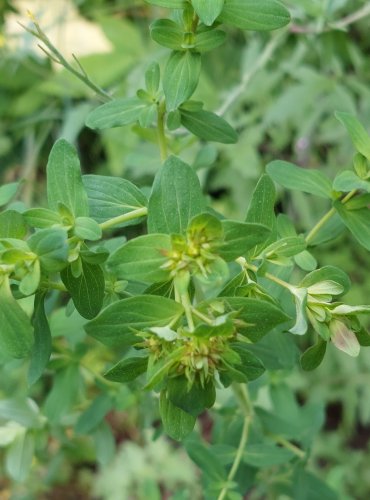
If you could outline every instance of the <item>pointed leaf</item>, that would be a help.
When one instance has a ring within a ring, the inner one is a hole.
[[[166,100],[166,106],[168,111],[173,111],[180,105],[191,97],[197,87],[201,68],[201,57],[199,53],[188,51],[176,51],[172,52],[165,69],[163,77],[163,88]]]
[[[45,293],[40,292],[36,294],[35,299],[34,311],[32,321],[34,329],[34,343],[31,354],[31,359],[28,374],[28,383],[31,385],[39,379],[48,363],[51,353],[51,344],[52,344],[50,327],[46,316],[44,307]]]
[[[217,20],[235,26],[241,29],[260,31],[272,30],[280,28],[286,25],[290,22],[290,16],[289,12],[280,2],[273,0],[225,0],[225,4],[221,14]]]
[[[237,142],[238,136],[236,132],[225,120],[214,113],[205,110],[193,111],[188,111],[184,109],[181,109],[181,121],[182,125],[195,135],[204,140],[218,142],[226,144],[232,144]]]
[[[180,441],[190,434],[194,427],[196,418],[188,413],[177,407],[168,399],[164,391],[161,392],[159,409],[165,432],[173,439]]]
[[[192,0],[192,4],[194,9],[196,13],[199,17],[202,22],[203,23],[208,26],[211,26],[220,14],[223,8],[224,4],[224,0]]]
[[[122,98],[113,100],[98,107],[89,114],[86,120],[86,126],[92,129],[102,130],[126,125],[137,122],[143,110],[148,107],[148,103],[136,97],[130,98]]]

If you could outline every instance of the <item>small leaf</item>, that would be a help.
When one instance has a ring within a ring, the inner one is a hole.
[[[333,183],[333,189],[337,191],[348,192],[354,190],[363,190],[370,193],[370,181],[363,180],[357,175],[353,171],[345,170],[336,176]]]
[[[217,20],[245,30],[264,31],[274,30],[286,26],[290,21],[290,16],[289,12],[280,2],[273,0],[225,0],[225,5],[220,16]]]
[[[159,89],[160,79],[160,68],[158,63],[154,62],[150,64],[145,73],[145,81],[147,90],[150,95],[154,97],[156,93],[157,93]]]
[[[127,125],[138,121],[142,112],[148,105],[148,103],[136,97],[130,98],[120,98],[106,103],[93,110],[88,116],[86,120],[86,126],[92,129],[102,130]]]
[[[285,464],[295,457],[293,452],[287,449],[268,443],[260,443],[252,444],[252,443],[247,445],[246,450],[243,455],[243,462],[253,467],[259,468],[270,467]]]
[[[327,343],[319,337],[318,342],[313,346],[312,346],[305,351],[301,357],[300,361],[302,368],[306,371],[310,371],[316,369],[322,362],[325,355]]]
[[[166,253],[172,251],[171,239],[169,235],[163,234],[150,234],[137,237],[129,241],[112,253],[108,260],[107,264],[110,270],[118,277],[122,279],[142,281],[148,283],[154,283],[168,280],[170,278],[169,271],[160,268],[168,259]]]
[[[41,265],[41,267],[48,271],[53,272],[62,270],[67,264],[68,255],[67,232],[61,228],[51,228],[40,230],[33,234],[27,241],[30,248],[39,258]]]
[[[184,38],[184,33],[180,26],[175,22],[169,19],[160,19],[154,21],[150,26],[150,34],[152,39],[159,44],[165,47],[169,48],[173,50],[182,50],[182,46]]]
[[[236,132],[225,120],[214,113],[205,110],[193,111],[189,111],[181,108],[181,121],[182,125],[195,135],[204,140],[218,142],[226,144],[232,144],[237,142],[238,136]]]
[[[24,219],[21,213],[13,210],[6,210],[0,214],[0,238],[10,238],[23,239],[27,233],[27,227]]]
[[[43,208],[36,208],[34,209],[30,209],[26,211],[22,214],[26,222],[30,227],[43,229],[45,228],[49,228],[56,225],[63,225],[63,220],[59,214],[51,210]]]
[[[84,318],[91,319],[95,317],[102,308],[104,296],[105,282],[103,271],[99,265],[89,264],[81,259],[82,265],[82,271],[79,277],[75,277],[72,272],[71,265],[61,272],[61,278],[64,284],[71,295],[74,304],[77,310]]]
[[[214,482],[224,482],[227,478],[226,470],[218,459],[218,457],[212,452],[210,448],[205,445],[202,441],[198,439],[199,440],[189,440],[185,442],[185,447],[187,452],[190,457],[194,462],[207,477]]]
[[[136,342],[140,339],[133,332],[156,326],[165,326],[179,318],[183,313],[183,307],[178,303],[165,297],[150,295],[140,295],[118,301],[108,306],[95,318],[84,326],[87,333],[103,343],[112,346],[126,346]]]
[[[0,187],[0,207],[7,205],[16,194],[18,190],[20,182],[14,182],[12,183],[5,184],[1,186]]]
[[[223,8],[224,4],[224,0],[192,0],[192,4],[194,9],[196,13],[204,24],[208,26],[211,26],[220,14]]]
[[[51,353],[51,348],[52,342],[50,329],[44,306],[45,294],[40,292],[36,294],[35,299],[34,311],[32,321],[34,329],[34,343],[31,354],[31,359],[28,374],[28,382],[30,386],[39,379],[48,363]]]
[[[351,286],[351,282],[348,276],[345,272],[338,268],[333,266],[325,266],[306,275],[298,286],[307,288],[312,286],[323,281],[331,281],[337,283],[341,285],[343,289],[343,293],[347,293]]]
[[[342,112],[336,112],[335,115],[338,120],[342,123],[347,130],[356,149],[364,156],[370,161],[370,138],[368,134],[363,126],[356,117],[348,113]]]
[[[276,160],[268,164],[266,168],[267,172],[274,181],[288,189],[296,190],[322,197],[332,199],[332,188],[331,183],[329,180],[321,171],[313,169],[304,169],[286,161]]]
[[[145,373],[147,369],[148,363],[148,357],[137,357],[133,357],[125,358],[120,361],[105,373],[104,377],[111,381],[125,383],[130,382],[134,380],[143,373]]]
[[[347,227],[356,239],[362,246],[368,250],[370,250],[370,211],[368,208],[364,208],[356,210],[349,210],[339,201],[334,202],[334,206],[343,222]]]
[[[148,208],[148,231],[152,233],[181,234],[185,232],[191,219],[196,215],[204,211],[205,204],[200,184],[197,175],[191,167],[176,157],[170,156],[166,161],[156,176],[154,182]]]
[[[47,166],[47,192],[49,207],[51,210],[58,211],[58,206],[61,202],[71,211],[74,216],[89,216],[87,196],[82,181],[79,159],[75,148],[64,139],[60,139],[54,145],[50,153]]]
[[[236,259],[237,257],[245,255],[250,249],[263,242],[270,236],[270,229],[262,224],[252,223],[245,223],[229,220],[221,221],[224,232],[224,242],[220,247],[218,251],[219,255],[226,260],[229,261]]]
[[[201,68],[201,57],[199,53],[188,51],[176,51],[172,52],[165,69],[163,79],[163,88],[166,100],[166,106],[168,111],[173,111],[185,101],[191,97],[197,87]]]
[[[3,352],[14,358],[24,358],[30,353],[33,343],[33,333],[30,321],[28,317],[19,304],[13,297],[10,288],[8,277],[0,277],[0,297],[0,347]]]
[[[195,417],[201,413],[207,408],[211,408],[215,401],[216,393],[213,381],[208,381],[202,386],[198,380],[195,380],[190,389],[188,386],[188,380],[183,376],[179,376],[177,377],[173,377],[168,380],[167,389],[167,397],[175,406],[192,415]]]
[[[111,396],[103,393],[94,400],[91,404],[80,416],[77,421],[74,429],[76,433],[81,434],[89,434],[96,429],[103,420],[106,414],[111,410],[113,406],[113,402]]]
[[[180,441],[190,434],[194,427],[196,418],[193,416],[172,404],[170,400],[167,397],[164,391],[161,391],[159,409],[165,432],[173,439]]]
[[[194,47],[197,52],[202,53],[210,51],[222,45],[226,40],[227,36],[225,32],[221,30],[217,29],[211,29],[198,32],[195,37]]]
[[[75,221],[74,232],[75,236],[83,240],[96,241],[102,238],[102,231],[98,223],[93,219],[89,217],[77,217]]]
[[[235,342],[230,344],[231,349],[236,352],[240,358],[240,364],[234,365],[237,370],[241,372],[246,376],[248,381],[254,380],[258,378],[265,372],[265,368],[261,360],[251,352],[246,344],[241,342]]]

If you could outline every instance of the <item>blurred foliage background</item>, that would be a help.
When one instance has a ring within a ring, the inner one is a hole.
[[[216,209],[235,218],[244,218],[250,195],[265,165],[272,159],[285,159],[307,168],[320,168],[332,177],[350,164],[354,151],[344,130],[334,118],[334,110],[353,112],[370,129],[370,9],[367,0],[285,0],[292,13],[292,22],[288,29],[271,34],[230,31],[227,44],[204,57],[204,69],[196,95],[205,102],[205,107],[223,114],[238,130],[240,138],[236,146],[204,144],[174,139],[172,150],[196,168],[211,203]],[[18,206],[44,205],[45,166],[50,147],[61,136],[77,144],[84,172],[124,176],[146,189],[160,164],[159,153],[150,133],[137,127],[112,129],[97,134],[83,126],[86,116],[99,102],[90,90],[66,71],[58,67],[42,52],[33,38],[17,22],[28,24],[27,9],[31,10],[57,47],[71,63],[75,54],[92,80],[116,96],[131,96],[142,82],[145,69],[154,58],[164,64],[167,53],[149,39],[148,26],[161,9],[148,6],[141,0],[0,0],[0,179],[3,183],[24,178]],[[75,436],[56,433],[47,445],[26,483],[11,484],[0,476],[0,498],[35,498],[174,499],[201,498],[201,483],[197,469],[182,451],[162,437],[154,440],[157,410],[150,396],[135,391],[135,384],[120,389],[118,407],[106,417],[106,425],[88,436],[85,428]],[[368,466],[370,459],[370,351],[363,350],[359,358],[352,359],[331,348],[322,366],[312,374],[303,373],[296,367],[296,353],[286,353],[269,376],[276,382],[285,381],[295,392],[300,403],[308,399],[322,403],[325,410],[323,429],[315,441],[312,466],[316,473],[327,480],[342,499],[366,499],[370,493]],[[370,299],[370,258],[349,236],[339,235],[335,243],[320,248],[317,258],[320,265],[331,264],[341,267],[349,274],[354,284],[348,302],[368,303]],[[326,208],[325,201],[299,193],[281,192],[277,209],[291,216],[301,232],[311,228]],[[0,398],[27,394],[23,364],[13,361],[0,370]],[[76,313],[66,318],[63,309],[52,314],[51,327],[56,343],[66,327],[71,335],[64,341],[75,347],[84,337],[81,319]],[[32,389],[34,401],[42,401],[48,393],[49,408],[55,405],[48,377]],[[101,345],[95,345],[87,354],[99,373],[110,356]],[[92,377],[75,379],[76,391],[94,392]],[[6,418],[0,428],[0,451],[12,429]],[[206,415],[202,422],[205,438],[211,431],[212,425]],[[60,411],[65,411],[68,426],[70,400]],[[221,432],[215,415],[212,432]],[[249,498],[267,498],[256,490]],[[100,448],[98,462],[95,450]],[[57,384],[70,383],[59,379]]]

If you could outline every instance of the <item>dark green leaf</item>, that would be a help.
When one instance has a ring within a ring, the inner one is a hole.
[[[124,383],[133,381],[134,380],[143,373],[145,373],[147,369],[148,363],[148,357],[137,357],[132,357],[126,358],[120,361],[105,373],[104,377],[111,381]]]
[[[231,349],[236,352],[240,358],[240,363],[234,366],[236,369],[241,372],[246,376],[248,381],[254,380],[261,376],[265,371],[265,367],[259,358],[253,354],[245,343],[235,342],[230,344]]]
[[[211,408],[215,401],[216,394],[213,380],[208,381],[202,386],[200,382],[197,379],[189,389],[188,385],[188,381],[185,376],[179,376],[177,377],[173,377],[169,379],[167,384],[168,398],[175,406],[180,408],[184,411],[196,417],[207,408]]]
[[[370,211],[368,208],[364,208],[356,210],[348,210],[340,201],[334,202],[334,206],[342,220],[347,227],[360,244],[370,251]]]
[[[220,462],[215,454],[199,440],[190,440],[185,443],[185,447],[187,452],[190,457],[200,469],[207,477],[213,481],[225,481],[227,476],[226,471],[222,464]]]
[[[64,139],[60,139],[54,145],[50,153],[47,166],[47,192],[49,208],[56,211],[58,210],[58,204],[63,203],[72,213],[75,217],[80,216],[88,216],[88,203],[87,196],[82,181],[79,159],[75,148]]]
[[[31,354],[31,359],[28,374],[28,383],[31,385],[37,381],[41,376],[49,360],[51,353],[51,344],[52,344],[50,328],[45,312],[44,306],[45,294],[43,293],[37,293],[35,297],[34,311],[32,321],[34,329],[34,343]]]
[[[98,107],[89,114],[86,120],[86,126],[92,129],[102,130],[127,125],[138,121],[142,112],[148,105],[148,103],[136,97],[122,99],[122,98],[113,100]]]
[[[160,402],[159,409],[165,432],[172,438],[178,441],[180,441],[186,437],[193,429],[195,424],[196,418],[183,410],[173,405],[163,390],[160,397]]]
[[[182,108],[181,110],[181,121],[182,125],[195,135],[204,140],[218,142],[228,144],[232,144],[237,142],[238,136],[235,130],[222,118],[216,114],[205,110],[193,111],[189,111]]]
[[[263,225],[255,223],[245,223],[229,220],[222,220],[222,224],[224,231],[224,243],[220,247],[218,252],[221,257],[228,261],[232,261],[238,257],[245,255],[248,251],[256,245],[265,241],[270,236],[270,229]]]
[[[248,338],[253,342],[257,342],[265,335],[274,328],[290,319],[280,308],[268,302],[256,299],[241,297],[229,297],[224,299],[226,305],[228,309],[238,312],[237,316],[236,325],[237,331]]]
[[[200,184],[197,176],[191,167],[176,157],[172,156],[166,160],[166,161],[158,173],[155,178],[151,195],[149,200],[148,213],[148,229],[150,233],[180,234],[185,232],[190,221],[195,216],[202,212],[205,208],[205,204]]]
[[[1,351],[14,358],[24,358],[30,353],[33,343],[33,333],[30,321],[28,317],[19,304],[12,296],[8,278],[4,276],[0,278],[0,303],[0,343]]]
[[[320,338],[319,338],[317,343],[306,350],[301,357],[301,365],[304,370],[309,371],[316,369],[321,363],[325,355],[327,343]]]
[[[276,160],[268,164],[266,168],[267,172],[274,181],[288,189],[296,190],[322,197],[332,199],[332,188],[331,183],[329,180],[321,171],[313,169],[304,169],[286,161]]]
[[[112,253],[108,260],[107,264],[110,270],[118,277],[122,279],[135,280],[150,283],[165,281],[169,279],[169,271],[160,268],[169,259],[166,255],[172,248],[171,239],[169,235],[165,234],[150,234],[137,237],[129,241]]]
[[[241,29],[260,31],[272,30],[280,28],[286,25],[290,22],[290,16],[289,12],[280,2],[273,0],[225,0],[225,6],[218,20],[219,21],[235,26]]]
[[[315,499],[330,500],[339,500],[339,495],[334,491],[323,481],[309,472],[305,471],[302,467],[298,467],[295,471],[292,482],[293,490],[292,492],[294,500],[311,500]]]
[[[335,115],[338,120],[343,124],[349,134],[356,149],[365,157],[370,160],[370,138],[368,134],[363,126],[356,117],[348,113],[342,112],[336,112]]]
[[[178,51],[172,52],[165,69],[163,77],[163,88],[166,99],[166,106],[168,111],[172,111],[174,110],[185,101],[191,97],[197,87],[201,68],[201,58],[200,54],[188,50],[186,51]]]
[[[134,333],[137,330],[158,326],[165,326],[180,317],[183,313],[183,307],[174,301],[160,296],[143,295],[128,298],[114,303],[105,308],[96,318],[85,325],[86,332],[103,343],[113,346],[121,346],[131,344],[139,339]]]
[[[248,444],[243,455],[243,462],[254,467],[261,468],[266,467],[270,467],[283,464],[289,462],[295,456],[293,452],[289,450],[272,444],[264,443],[258,443],[256,444]]]
[[[103,271],[99,265],[90,264],[82,260],[82,272],[79,277],[75,277],[72,272],[71,265],[61,272],[61,278],[64,284],[71,295],[74,304],[77,310],[84,318],[91,319],[97,315],[102,307],[104,297],[105,281]]]

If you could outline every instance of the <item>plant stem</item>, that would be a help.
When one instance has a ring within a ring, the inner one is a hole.
[[[165,105],[164,101],[158,105],[157,114],[157,129],[158,143],[160,151],[161,161],[164,162],[167,158],[168,154],[167,149],[167,145],[165,133],[165,112],[166,114]]]
[[[331,208],[316,224],[307,235],[305,239],[306,243],[309,244],[314,238],[319,231],[336,213],[336,212],[335,208]],[[342,205],[348,202],[357,192],[357,190],[353,190],[347,194],[341,201]]]
[[[277,277],[272,274],[266,272],[262,275],[270,280],[287,289],[292,293],[294,293],[295,287],[289,283]],[[238,258],[237,261],[242,268],[248,269],[256,273],[259,271],[258,267],[252,264],[247,263],[244,258]]]
[[[121,215],[108,220],[100,224],[99,225],[102,230],[105,230],[125,222],[147,215],[148,211],[147,207],[142,207],[140,208],[132,211],[128,213],[124,214]]]
[[[306,456],[306,454],[303,450],[296,446],[286,439],[280,436],[276,435],[271,435],[271,436],[276,442],[292,452],[298,457],[303,460]]]
[[[86,85],[99,95],[105,102],[113,99],[109,94],[91,80],[74,54],[73,56],[79,67],[80,71],[76,70],[64,57],[54,45],[45,33],[41,28],[32,14],[30,14],[35,30],[33,30],[19,23],[23,28],[41,41],[47,48],[51,52],[49,52],[40,45],[39,46],[41,50],[46,53],[47,56],[56,63],[62,65],[67,70],[79,79]]]
[[[248,438],[250,426],[253,416],[253,408],[249,396],[247,388],[245,384],[233,384],[232,388],[234,392],[240,408],[244,415],[243,427],[239,445],[231,468],[227,478],[227,482],[220,492],[217,500],[224,500],[232,482],[237,472],[241,462]]]
[[[188,326],[191,332],[193,332],[195,328],[194,325],[192,314],[192,308],[190,300],[189,293],[186,291],[187,292],[180,294],[181,302],[184,308]]]

